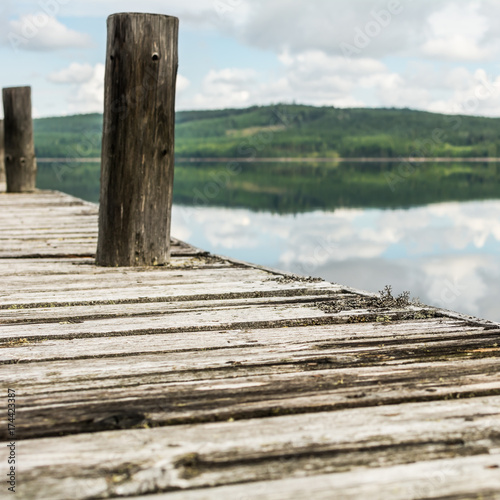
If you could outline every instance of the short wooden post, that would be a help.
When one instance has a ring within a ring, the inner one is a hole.
[[[0,120],[0,183],[4,183],[6,182],[5,171],[5,167],[4,158],[5,154],[4,145],[4,124],[3,120]]]
[[[105,94],[98,243],[96,263],[102,266],[138,266],[163,265],[170,259],[170,235],[174,158],[175,91],[178,60],[178,19],[170,16],[149,14],[123,13],[111,15],[108,19],[108,33],[105,80]]]
[[[37,167],[34,148],[32,114],[31,95],[31,87],[3,88],[4,124],[5,164],[7,187],[7,192],[33,192],[36,188],[36,175]]]

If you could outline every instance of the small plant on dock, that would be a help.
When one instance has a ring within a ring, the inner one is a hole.
[[[380,297],[378,300],[378,305],[381,307],[393,308],[391,307],[403,308],[413,304],[410,298],[410,292],[406,291],[403,292],[396,297],[393,296],[392,291],[392,285],[386,285],[383,290],[379,291]]]

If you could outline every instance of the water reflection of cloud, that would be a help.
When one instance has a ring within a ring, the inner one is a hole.
[[[281,215],[237,209],[209,208],[198,209],[183,207],[184,217],[174,217],[173,235],[190,234],[188,241],[198,246],[220,253],[303,274],[322,276],[326,279],[372,291],[378,291],[386,284],[392,284],[396,291],[409,290],[423,301],[451,309],[500,320],[500,311],[492,297],[500,296],[500,200],[487,202],[445,203],[405,210],[377,210],[343,209],[332,212],[313,212],[296,215]]]
[[[413,297],[418,297],[424,303],[493,320],[500,321],[500,308],[497,303],[500,292],[500,262],[496,256],[470,255],[456,257],[445,255],[438,257],[427,257],[420,259],[387,260],[383,259],[352,259],[342,262],[330,262],[316,269],[317,274],[329,280],[371,291],[379,291],[387,284],[391,284],[397,293],[408,290]]]

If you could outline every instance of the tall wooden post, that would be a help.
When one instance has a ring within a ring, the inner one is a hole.
[[[0,183],[4,183],[6,182],[5,171],[5,167],[4,158],[5,154],[4,145],[4,124],[3,120],[0,120]]]
[[[102,152],[99,233],[96,263],[103,266],[136,266],[163,265],[170,259],[170,235],[174,158],[175,91],[178,60],[178,18],[151,14],[121,13],[108,17],[108,33],[105,81],[105,103]]]
[[[31,192],[35,190],[37,165],[35,155],[33,132],[31,96],[31,87],[3,88],[5,164],[7,187],[7,192]]]

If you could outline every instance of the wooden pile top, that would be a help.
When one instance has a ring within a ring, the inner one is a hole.
[[[500,325],[386,297],[382,298],[319,280],[301,278],[214,256],[175,240],[171,265],[160,268],[100,268],[93,265],[97,228],[96,206],[54,191],[26,195],[0,195],[0,358],[5,400],[8,388],[16,391],[17,499],[88,499],[122,497],[148,500],[171,499],[341,499],[500,498]],[[9,443],[6,401],[0,416],[1,439]],[[6,459],[0,468],[5,479]]]

